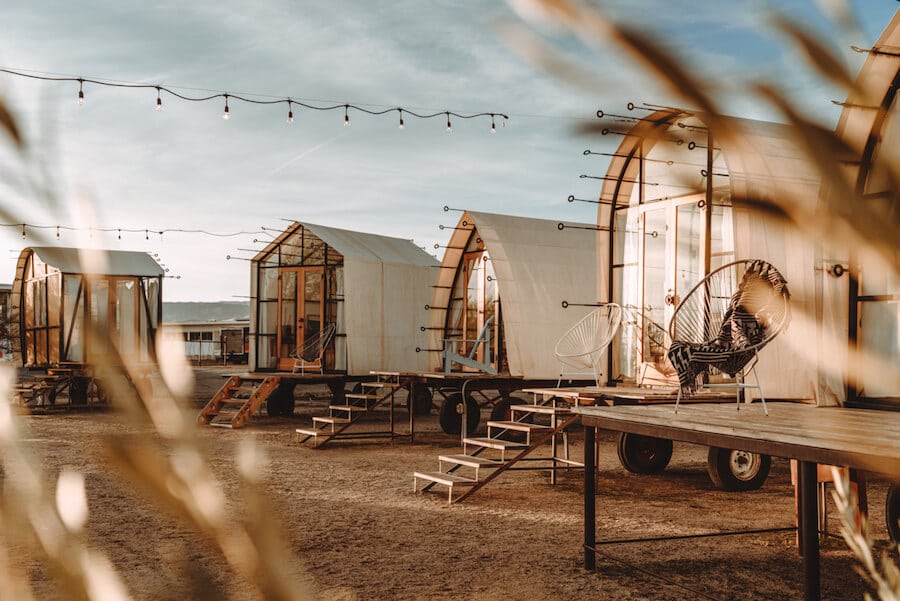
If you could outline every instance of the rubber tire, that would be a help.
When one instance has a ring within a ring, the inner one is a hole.
[[[68,393],[70,405],[86,405],[88,401],[88,388],[89,380],[81,377],[77,377],[70,380]]]
[[[667,466],[672,458],[673,444],[671,440],[628,433],[619,433],[617,444],[617,451],[620,462],[627,471],[638,474],[649,475],[661,473]]]
[[[271,417],[284,417],[293,415],[294,411],[294,384],[279,384],[278,388],[272,393],[266,401],[266,407],[267,415]]]
[[[461,415],[456,411],[462,402],[462,397],[461,392],[452,392],[444,401],[440,408],[439,415],[439,422],[442,429],[446,434],[457,435],[461,434]],[[467,434],[470,435],[474,433],[478,427],[480,420],[480,408],[478,404],[471,395],[467,395],[466,401],[467,421]]]
[[[707,470],[714,485],[719,489],[736,492],[745,492],[759,489],[765,481],[769,473],[771,465],[771,457],[767,455],[737,450],[710,447],[708,453]],[[735,473],[732,460],[743,463],[749,459],[751,469],[746,473]]]
[[[490,419],[492,421],[511,421],[510,408],[514,401],[512,397],[508,395],[503,395],[501,399],[494,404],[491,410]],[[519,401],[520,404],[525,401]]]
[[[900,484],[892,484],[889,488],[887,493],[885,507],[885,518],[887,530],[891,539],[895,543],[900,544]]]
[[[430,415],[433,401],[433,390],[426,385],[421,383],[413,384],[413,392],[407,398],[407,411],[409,407],[410,398],[415,397],[414,415],[419,416],[425,416]]]

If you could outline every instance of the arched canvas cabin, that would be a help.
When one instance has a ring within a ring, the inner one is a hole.
[[[408,240],[299,222],[294,222],[253,258],[251,267],[250,352],[249,364],[252,371],[292,371],[291,352],[328,324],[335,324],[337,333],[325,353],[325,372],[366,375],[372,370],[421,371],[425,369],[425,358],[414,350],[425,341],[420,329],[425,319],[423,307],[430,299],[432,281],[438,265],[436,259]]]
[[[18,326],[22,364],[30,368],[44,368],[65,363],[83,363],[109,359],[112,345],[124,359],[143,361],[154,358],[154,341],[162,310],[161,293],[164,271],[147,253],[126,251],[105,251],[52,247],[27,247],[20,253],[11,298],[11,321]],[[93,326],[99,335],[95,338],[87,335],[89,326]]]
[[[479,347],[474,359],[486,362],[498,373],[522,378],[557,380],[560,366],[553,350],[558,338],[589,310],[576,305],[593,303],[597,276],[593,225],[561,223],[556,221],[465,211],[451,234],[435,284],[433,297],[429,306],[431,342],[430,369],[443,371],[442,350],[445,340],[476,340],[487,322],[490,329],[491,352],[488,359]],[[457,351],[466,356],[472,348],[465,346]],[[574,305],[564,309],[563,300]]]
[[[861,195],[859,201],[866,204],[855,209],[896,232],[900,226],[900,192],[897,180],[892,181],[887,171],[900,169],[900,94],[900,11],[898,11],[873,47],[867,51],[867,57],[856,81],[857,90],[847,98],[835,131],[861,157],[845,166],[851,184]],[[900,248],[896,238],[886,240],[881,236],[882,253],[872,252],[873,248],[828,248],[830,252],[846,257],[849,276],[844,278],[848,286],[849,305],[845,323],[851,352],[846,364],[847,374],[853,375],[846,380],[848,405],[872,408],[900,409],[900,313],[900,275],[898,271]],[[893,253],[893,267],[886,256]],[[884,242],[892,243],[892,248],[884,248]],[[832,198],[831,202],[841,202],[842,198]]]
[[[665,358],[668,345],[667,326],[680,300],[706,275],[719,266],[741,259],[765,259],[785,276],[791,293],[792,321],[788,329],[760,354],[758,372],[770,398],[810,400],[829,405],[843,401],[841,377],[819,367],[842,349],[824,348],[815,342],[826,334],[832,340],[847,324],[822,317],[846,313],[847,278],[835,278],[830,267],[841,262],[823,255],[821,248],[782,221],[769,217],[755,205],[788,198],[797,207],[812,211],[818,203],[820,179],[812,164],[793,142],[791,129],[785,125],[729,117],[716,122],[722,135],[713,136],[704,115],[664,108],[634,121],[611,159],[599,200],[598,225],[610,230],[597,232],[598,264],[610,266],[608,276],[599,281],[598,298],[626,306],[637,318],[624,322],[610,352],[610,368],[615,380],[645,384],[677,384],[673,371]]]

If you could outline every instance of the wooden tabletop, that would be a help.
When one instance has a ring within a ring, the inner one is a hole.
[[[755,401],[752,405],[742,404],[738,412],[735,404],[682,404],[675,414],[673,404],[605,406],[600,405],[576,407],[572,411],[581,415],[583,425],[613,430],[725,448],[737,449],[817,463],[852,467],[883,474],[900,482],[900,412],[818,406],[803,403],[768,402],[769,416],[764,415],[761,403]]]
[[[569,400],[579,405],[590,405],[600,401],[607,405],[667,403],[677,400],[677,389],[671,388],[645,388],[634,386],[586,386],[588,387],[544,388],[526,388],[523,392],[552,396]],[[733,393],[710,391],[703,391],[681,401],[683,403],[712,402],[725,402],[734,401],[735,397]]]

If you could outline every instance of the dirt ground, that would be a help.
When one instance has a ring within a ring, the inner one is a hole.
[[[297,414],[290,418],[257,417],[242,431],[200,427],[198,435],[230,498],[237,498],[233,459],[237,441],[252,438],[266,451],[270,461],[264,480],[285,540],[297,561],[283,569],[311,579],[321,600],[417,599],[469,599],[475,601],[618,599],[793,599],[802,598],[802,569],[793,532],[607,546],[595,574],[582,570],[582,474],[567,473],[555,487],[544,472],[509,472],[461,505],[448,506],[445,493],[413,494],[413,471],[437,470],[437,454],[457,451],[459,441],[440,432],[435,415],[418,419],[416,444],[383,440],[339,441],[319,451],[295,443],[294,428],[309,425],[311,416],[325,414],[326,399],[313,397],[317,390],[297,388]],[[227,570],[220,554],[181,521],[142,498],[100,459],[98,440],[107,434],[152,435],[151,429],[124,424],[122,414],[110,411],[98,413],[61,413],[23,418],[29,429],[28,442],[41,457],[49,479],[54,480],[60,468],[69,467],[85,472],[89,499],[88,541],[111,558],[136,599],[197,599],[197,579],[187,564],[213,576],[205,585],[205,598],[254,599],[248,588]],[[676,444],[671,466],[660,476],[629,475],[617,462],[614,433],[601,435],[597,509],[600,537],[625,538],[699,533],[726,529],[792,526],[794,511],[788,461],[775,459],[767,483],[758,492],[728,493],[714,489],[706,471],[706,448]],[[822,545],[823,599],[861,599],[866,589],[842,540],[829,538]],[[35,556],[19,557],[41,599],[67,599]],[[195,402],[198,410],[222,382],[223,368],[196,368]],[[884,483],[876,480],[869,485],[872,528],[877,539],[886,539],[883,523]],[[384,428],[387,412],[376,412],[370,427]],[[573,454],[581,457],[581,432],[573,432]],[[830,532],[838,532],[832,503]]]

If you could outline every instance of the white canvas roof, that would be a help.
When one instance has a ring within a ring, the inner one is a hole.
[[[23,249],[22,254],[32,252],[38,256],[40,260],[64,273],[76,274],[89,273],[93,269],[86,266],[88,262],[84,261],[86,252],[95,257],[102,257],[103,262],[95,265],[102,265],[98,273],[90,273],[94,275],[130,276],[147,276],[154,277],[164,275],[164,270],[151,256],[144,252],[109,250],[101,250],[55,247],[30,247]]]
[[[345,259],[379,261],[385,263],[414,265],[421,266],[432,266],[436,264],[436,259],[417,246],[410,240],[341,229],[303,222],[299,224],[306,228],[323,241],[343,255]]]
[[[555,344],[562,334],[591,309],[583,307],[563,308],[562,302],[590,304],[594,302],[597,273],[595,258],[595,227],[591,224],[566,223],[561,231],[558,221],[465,211],[453,232],[439,272],[432,303],[435,308],[447,307],[453,284],[466,242],[474,226],[488,253],[496,276],[505,340],[505,349],[510,375],[534,379],[556,379],[559,374],[559,364],[554,353]],[[440,348],[446,310],[433,310],[431,314],[432,340],[430,348]],[[440,363],[439,352],[431,354],[433,367]]]

